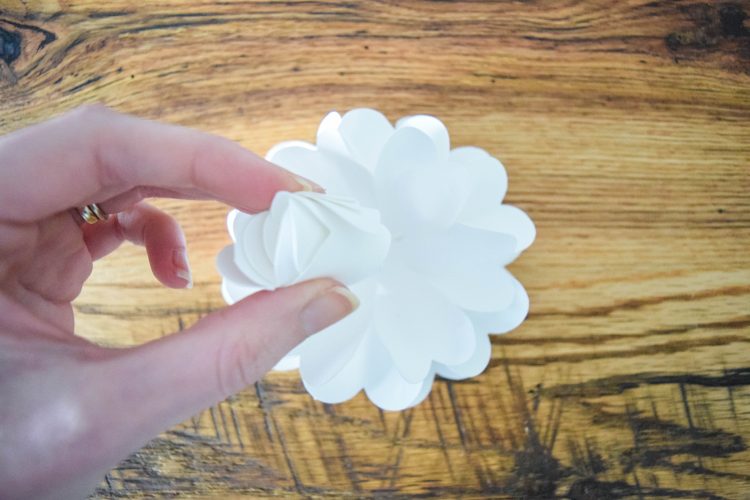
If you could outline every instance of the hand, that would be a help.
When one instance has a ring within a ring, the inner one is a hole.
[[[113,466],[160,432],[256,381],[298,342],[349,314],[354,306],[345,289],[332,280],[316,280],[272,292],[259,293],[204,318],[187,331],[126,350],[100,347],[74,335],[73,301],[90,273],[93,261],[113,251],[124,239],[145,246],[154,276],[168,287],[181,288],[191,284],[183,232],[171,217],[141,200],[147,197],[213,198],[247,211],[266,210],[277,190],[297,191],[312,185],[225,139],[184,128],[156,123],[116,113],[99,106],[84,107],[51,121],[0,138],[0,486],[2,498],[83,498]],[[113,217],[93,225],[83,224],[73,208],[95,202]]]

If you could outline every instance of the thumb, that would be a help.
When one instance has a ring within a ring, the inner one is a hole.
[[[94,419],[106,426],[110,444],[114,446],[115,462],[124,457],[167,428],[224,399],[229,395],[253,383],[276,364],[279,359],[308,336],[338,321],[351,312],[357,305],[356,296],[334,280],[318,279],[271,292],[260,292],[203,318],[188,330],[127,350],[102,361],[98,370],[106,390],[98,391],[97,412],[103,412]]]

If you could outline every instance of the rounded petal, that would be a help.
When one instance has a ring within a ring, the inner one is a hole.
[[[501,162],[479,147],[461,147],[450,151],[450,160],[457,170],[463,173],[470,188],[470,193],[459,220],[481,215],[486,208],[501,203],[506,193],[508,184],[507,173]]]
[[[343,117],[339,126],[339,132],[353,159],[371,171],[375,170],[381,150],[395,129],[383,114],[373,109],[361,108],[347,112]]]
[[[421,282],[418,276],[406,270],[390,270],[389,275],[382,281],[386,288],[379,293],[375,303],[374,324],[375,331],[390,355],[396,368],[403,378],[411,383],[415,383],[427,377],[433,361],[449,364],[461,363],[470,357],[474,349],[474,328],[466,314],[431,287]]]
[[[401,255],[409,267],[420,274],[428,282],[439,290],[451,302],[462,308],[480,311],[494,311],[508,306],[513,299],[514,291],[510,275],[501,265],[515,257],[515,240],[510,236],[460,225],[456,225],[444,232],[404,239],[394,246],[394,251]]]
[[[448,130],[442,122],[434,116],[426,115],[416,115],[414,116],[404,117],[397,122],[396,129],[404,127],[412,127],[421,131],[433,141],[439,160],[444,161],[450,152],[450,143]]]
[[[461,221],[466,225],[475,228],[496,232],[513,236],[516,241],[515,252],[518,254],[530,246],[536,237],[536,229],[534,223],[524,211],[514,206],[505,204],[496,204],[484,209],[483,213],[470,218],[465,218]]]
[[[327,194],[352,197],[367,206],[373,206],[375,202],[375,192],[372,174],[363,167],[349,158],[324,151],[318,151],[310,144],[303,142],[286,142],[276,146],[266,155],[267,159],[298,175],[305,177],[317,183],[325,189]]]
[[[351,359],[365,334],[370,328],[373,314],[376,282],[373,278],[351,286],[352,291],[360,300],[360,307],[347,317],[305,340],[299,347],[300,361],[300,373],[306,384],[313,386],[319,386],[326,383],[344,368]]]
[[[248,222],[243,228],[241,232],[236,233],[237,241],[234,246],[234,261],[237,268],[254,284],[265,289],[274,289],[276,281],[273,265],[266,252],[263,241],[263,229],[269,212],[264,212],[250,217]]]
[[[466,201],[465,197],[467,193],[459,171],[440,161],[433,140],[422,131],[413,127],[402,127],[393,134],[383,149],[375,174],[375,182],[378,204],[383,215],[383,221],[395,235],[400,235],[432,228],[443,229],[454,223]]]
[[[513,300],[507,308],[495,311],[488,312],[466,311],[473,323],[477,331],[486,333],[501,334],[506,333],[516,328],[526,319],[529,309],[529,300],[528,295],[522,284],[517,280],[511,276],[513,283],[515,292]]]
[[[433,168],[438,162],[438,158],[434,143],[424,132],[412,127],[405,127],[394,132],[383,147],[380,155],[375,173],[375,180],[379,187],[391,186],[406,173],[420,170]]]
[[[475,330],[476,340],[476,347],[470,358],[464,362],[459,364],[452,365],[438,364],[437,362],[435,367],[438,375],[453,380],[460,380],[476,376],[483,372],[488,365],[491,358],[492,350],[488,334]]]
[[[339,403],[352,398],[361,390],[367,386],[374,383],[382,378],[392,364],[385,349],[377,338],[369,331],[361,338],[356,350],[341,370],[323,384],[314,385],[303,378],[303,382],[307,391],[317,400],[327,403]]]
[[[246,213],[233,208],[227,215],[227,223],[228,231],[233,242],[237,242],[238,235],[242,233],[255,215]]]
[[[422,387],[420,391],[415,398],[409,405],[410,408],[416,406],[426,399],[426,398],[431,391],[434,381],[436,372],[433,364],[433,367],[430,372],[428,376],[424,379],[422,383]]]
[[[339,113],[333,111],[328,114],[321,122],[318,129],[316,139],[316,143],[318,150],[345,157],[349,157],[349,150],[340,134],[339,129],[342,119]]]
[[[223,298],[228,304],[232,304],[260,290],[260,288],[251,282],[240,270],[236,265],[234,261],[234,245],[228,245],[218,253],[216,264],[219,272],[223,276],[221,290]]]
[[[384,410],[391,411],[400,411],[419,403],[427,395],[432,384],[433,380],[428,373],[426,377],[415,382],[410,382],[403,377],[395,367],[391,367],[378,381],[369,384],[364,388],[369,399],[377,406]]]
[[[279,142],[270,148],[265,157],[265,159],[280,166],[294,173],[305,177],[319,184],[325,178],[320,175],[326,175],[319,170],[321,169],[311,168],[306,161],[318,152],[316,146],[305,141],[295,140]]]
[[[310,144],[299,141],[280,143],[270,150],[266,158],[270,161],[275,163],[296,174],[307,178],[315,182],[324,188],[328,194],[352,197],[365,203],[372,204],[374,199],[373,179],[371,173],[361,166],[345,157],[318,151]]]
[[[344,402],[352,398],[363,389],[363,385],[361,381],[362,371],[350,358],[344,369],[326,383],[317,386],[309,384],[303,377],[302,380],[305,388],[310,395],[316,400],[330,404],[336,404]]]
[[[223,278],[241,285],[252,286],[254,285],[241,270],[237,266],[234,261],[234,249],[235,245],[228,245],[221,250],[217,256],[216,261],[216,265],[219,272]]]

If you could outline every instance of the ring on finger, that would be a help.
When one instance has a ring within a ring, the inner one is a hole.
[[[78,207],[77,210],[79,214],[84,221],[89,224],[94,224],[100,221],[106,221],[108,218],[110,216],[95,203],[93,203],[82,207]]]

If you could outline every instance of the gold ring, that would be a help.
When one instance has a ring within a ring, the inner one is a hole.
[[[94,203],[87,206],[93,211],[93,212],[98,219],[102,221],[106,221],[109,217],[109,215],[102,210],[97,204]]]
[[[86,206],[78,208],[79,214],[84,221],[89,224],[94,224],[101,220],[102,221],[107,220],[109,216],[97,205],[97,204],[93,203]]]

